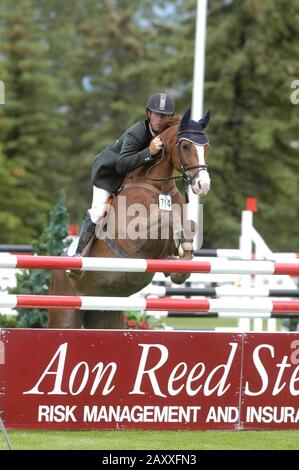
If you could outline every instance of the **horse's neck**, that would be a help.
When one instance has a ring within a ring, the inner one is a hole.
[[[175,185],[174,180],[167,180],[167,178],[172,176],[174,168],[169,160],[165,157],[160,160],[161,157],[156,157],[156,160],[151,167],[141,167],[135,170],[128,176],[124,179],[124,184],[131,183],[143,183],[154,186],[162,192],[169,192]],[[164,181],[155,181],[161,179]]]

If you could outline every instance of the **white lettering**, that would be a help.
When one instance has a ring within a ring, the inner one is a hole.
[[[79,362],[74,368],[70,376],[69,385],[69,389],[71,394],[73,395],[77,395],[81,393],[81,392],[85,387],[87,383],[89,376],[89,368],[87,363],[85,362]],[[81,383],[77,390],[78,391],[74,391],[74,382],[76,378],[78,371],[82,365],[84,369],[83,376]]]
[[[182,389],[184,388],[184,384],[183,384],[179,387],[176,389],[173,388],[173,384],[174,382],[179,380],[180,379],[186,374],[187,370],[187,364],[183,362],[182,362],[176,365],[170,374],[169,381],[168,390],[170,395],[174,396],[179,394]],[[181,368],[182,368],[182,372],[180,373],[176,376],[177,371]]]
[[[291,342],[290,348],[296,350],[294,351],[293,351],[290,357],[290,362],[295,365],[299,364],[299,340],[295,340]]]
[[[234,357],[238,347],[238,343],[228,343],[231,347],[231,351],[228,360],[226,364],[222,364],[213,369],[208,376],[204,386],[204,395],[209,396],[217,390],[217,396],[221,396],[225,394],[232,384],[228,384],[226,388],[224,388]],[[224,372],[219,382],[213,388],[209,389],[210,383],[216,372],[221,369],[222,367]]]
[[[168,350],[165,346],[158,344],[139,344],[143,349],[139,366],[137,373],[133,390],[128,394],[140,394],[144,395],[146,393],[141,391],[141,386],[144,375],[148,375],[155,394],[159,396],[166,397],[166,395],[162,393],[159,387],[158,382],[156,378],[155,371],[159,369],[163,365],[164,365],[168,358]],[[151,348],[156,348],[160,350],[161,356],[159,362],[151,368],[147,370],[145,368],[149,352]]]
[[[290,393],[294,396],[298,396],[299,394],[299,388],[295,389],[295,383],[298,382],[299,382],[299,376],[298,378],[299,372],[299,366],[297,366],[293,372],[290,381]]]
[[[67,392],[63,392],[61,388],[64,368],[66,356],[67,348],[67,343],[63,343],[58,349],[40,378],[34,387],[28,391],[23,392],[23,394],[44,394],[45,392],[39,391],[39,387],[47,375],[54,375],[56,378],[53,390],[47,394],[67,395]],[[55,361],[58,356],[58,362],[56,370],[50,372],[50,369]]]
[[[275,407],[267,406],[263,407],[261,406],[257,407],[249,406],[246,409],[246,423],[253,423],[255,422],[260,423],[299,423],[299,408],[289,407]]]
[[[199,385],[196,389],[191,389],[192,382],[194,382],[200,378],[201,378],[205,371],[205,365],[202,363],[197,363],[192,369],[187,379],[186,386],[186,391],[189,396],[194,396],[199,392],[203,385]],[[199,368],[200,368],[200,372],[196,375],[194,377],[195,371]]]
[[[77,407],[76,405],[72,406],[66,405],[67,406],[59,405],[49,405],[51,406],[43,405],[38,406],[38,422],[70,422],[68,421],[77,422],[75,415],[74,417],[74,412]]]
[[[290,85],[291,88],[294,89],[296,89],[291,93],[290,100],[292,104],[297,105],[299,102],[299,80],[293,80]]]
[[[108,395],[116,386],[111,385],[117,370],[117,366],[115,362],[108,363],[104,368],[104,364],[100,362],[96,364],[90,374],[89,363],[82,361],[75,365],[70,374],[68,382],[68,387],[67,391],[63,391],[62,388],[66,358],[68,344],[64,342],[57,350],[50,362],[33,388],[27,391],[23,392],[23,394],[36,394],[59,395],[65,395],[68,393],[75,396],[80,394],[86,387],[92,373],[97,371],[90,391],[90,395],[94,395],[103,379],[106,372],[111,369],[107,379],[103,385],[102,395]],[[50,391],[42,391],[40,390],[42,382],[47,379],[47,385],[49,388],[49,378],[46,376],[55,376],[55,381],[53,387]],[[53,365],[57,359],[56,369],[50,370],[53,366]],[[82,376],[81,381],[77,378]]]
[[[239,417],[239,409],[236,407],[228,407],[230,406],[222,408],[223,407],[210,407],[210,408],[207,415],[206,422],[218,422],[233,423],[238,421]]]
[[[107,380],[105,384],[104,385],[102,395],[107,395],[112,392],[115,387],[115,385],[114,385],[110,387],[112,381],[115,376],[117,370],[117,366],[116,363],[112,362],[108,364],[104,369],[104,367],[103,362],[99,363],[93,368],[92,372],[93,372],[97,369],[99,370],[98,371],[93,384],[91,391],[91,395],[94,395],[96,391],[98,386],[102,379],[105,373],[108,369],[110,366],[111,370],[111,371]]]
[[[275,396],[279,394],[282,391],[286,384],[286,382],[285,382],[279,387],[285,368],[290,367],[291,367],[291,364],[288,364],[287,361],[288,360],[287,356],[284,356],[281,363],[276,365],[276,366],[279,370],[276,381],[274,386],[272,395]]]
[[[95,405],[91,406],[85,405],[83,409],[83,421],[86,422],[135,422],[152,422],[156,423],[163,422],[173,422],[184,423],[191,422],[196,423],[198,420],[201,407],[195,406],[154,406],[150,405],[146,406],[139,405],[135,405],[131,407],[126,405],[121,407],[120,405],[114,406],[111,405],[107,406],[103,405],[99,406]]]
[[[264,344],[262,344],[255,348],[255,349],[253,353],[253,361],[256,368],[259,373],[262,383],[260,390],[254,392],[249,389],[249,384],[247,381],[245,384],[245,389],[244,393],[247,395],[252,396],[256,396],[261,394],[264,393],[268,386],[268,375],[260,359],[259,355],[259,351],[262,349],[269,349],[272,359],[274,356],[274,350],[273,346]]]

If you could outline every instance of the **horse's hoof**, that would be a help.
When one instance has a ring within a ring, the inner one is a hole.
[[[178,253],[181,258],[183,257],[185,253],[184,249],[181,244],[180,244],[178,248]]]
[[[84,271],[78,270],[66,270],[66,275],[67,273],[68,278],[75,280],[78,280],[82,278],[84,274]]]
[[[190,275],[189,273],[172,273],[171,276],[171,281],[176,284],[182,284],[187,280]]]

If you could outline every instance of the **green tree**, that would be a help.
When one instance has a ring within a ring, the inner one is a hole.
[[[70,98],[70,130],[73,144],[72,153],[73,157],[68,160],[67,171],[74,176],[74,180],[70,182],[68,189],[70,194],[74,185],[77,189],[77,194],[70,203],[72,214],[81,216],[90,203],[91,193],[91,186],[90,179],[92,158],[106,146],[112,143],[126,128],[145,115],[144,105],[147,97],[151,92],[153,72],[151,70],[152,63],[149,44],[154,34],[140,19],[143,13],[149,6],[149,2],[131,1],[119,1],[114,3],[106,0],[99,3],[84,1],[84,13],[78,22],[76,40],[79,45],[76,55],[73,61],[73,68],[76,85]]]
[[[61,157],[68,143],[63,132],[64,116],[57,90],[57,79],[52,75],[48,57],[47,42],[39,20],[39,13],[33,0],[23,0],[14,4],[6,0],[1,1],[0,43],[1,65],[0,70],[4,78],[6,93],[5,105],[1,107],[0,123],[0,156],[4,169],[1,173],[4,183],[0,191],[1,212],[0,217],[1,241],[23,243],[28,241],[39,232],[45,220],[45,215],[57,198],[59,191],[65,180],[63,169],[64,163]]]
[[[117,0],[117,2],[86,0],[61,3],[57,0],[43,0],[39,2],[43,24],[47,25],[47,37],[50,45],[49,52],[52,58],[53,68],[60,81],[60,89],[64,90],[66,113],[68,124],[66,132],[72,143],[65,161],[65,172],[72,176],[67,183],[68,201],[72,218],[78,223],[91,200],[91,186],[90,179],[92,158],[106,146],[111,143],[131,124],[145,115],[144,105],[147,98],[152,92],[165,89],[175,94],[171,72],[165,74],[169,52],[164,40],[162,49],[158,39],[160,35],[171,33],[175,38],[174,11],[171,7],[172,24],[170,28],[162,28],[165,17],[163,2]],[[175,50],[170,55],[175,63]]]
[[[65,206],[65,194],[62,190],[58,202],[50,213],[49,225],[44,230],[39,238],[32,243],[33,253],[39,255],[49,255],[56,256],[60,255],[69,243],[67,238],[68,234],[69,215]],[[10,290],[11,293],[18,294],[24,294],[47,295],[50,284],[51,276],[51,271],[45,270],[23,270],[23,273],[17,275],[17,284],[16,288]],[[47,326],[47,311],[40,309],[20,309],[18,312],[18,323],[19,327],[41,328]]]
[[[290,103],[290,82],[299,76],[297,43],[299,32],[295,25],[298,20],[299,10],[296,0],[290,0],[287,8],[284,0],[268,0],[262,3],[255,0],[209,0],[207,23],[204,108],[212,110],[212,119],[207,130],[210,140],[208,159],[212,181],[210,194],[201,201],[204,205],[204,246],[225,247],[237,246],[240,232],[240,213],[245,207],[245,197],[258,197],[260,210],[256,225],[273,250],[284,251],[297,250],[299,230],[297,222],[299,202],[297,197],[299,176],[298,141],[298,108]],[[155,16],[156,37],[152,49],[157,60],[153,60],[155,75],[170,86],[170,80],[177,96],[178,108],[180,112],[191,102],[193,83],[193,66],[196,11],[196,0],[182,1],[178,0],[171,5],[167,2],[154,2],[154,8],[160,7],[160,15]]]
[[[297,46],[299,35],[296,25],[299,18],[298,3],[294,0],[289,1],[287,9],[284,0],[270,0],[259,2],[255,0],[226,2],[211,0],[209,4],[208,30],[206,64],[206,106],[212,109],[212,119],[210,128],[211,144],[209,159],[212,176],[212,188],[205,211],[206,239],[215,246],[236,246],[238,242],[240,215],[246,197],[251,196],[260,198],[260,212],[256,225],[272,249],[279,251],[297,250],[299,227],[294,221],[298,219],[298,180],[299,176],[298,133],[297,127],[298,111],[290,102],[290,83],[299,73],[298,63],[299,55]]]
[[[57,198],[58,190],[62,187],[67,189],[67,202],[73,223],[78,223],[90,203],[91,195],[90,171],[93,156],[118,137],[125,128],[144,115],[144,103],[148,95],[158,90],[166,90],[175,96],[178,113],[182,113],[191,102],[192,91],[196,0],[153,1],[121,0],[112,1],[78,0],[63,3],[59,0],[21,0],[15,4],[8,0],[2,0],[0,8],[0,79],[6,83],[6,104],[0,108],[0,215],[1,241],[28,242],[39,232],[49,208]],[[298,107],[290,103],[290,82],[298,77],[298,9],[296,0],[290,0],[286,6],[285,0],[208,0],[205,88],[205,110],[211,108],[212,118],[208,130],[210,145],[208,159],[213,187],[204,202],[204,246],[237,246],[240,227],[240,215],[246,197],[253,196],[260,199],[257,227],[274,250],[297,250],[298,224],[292,222],[298,218],[298,140],[297,133]]]

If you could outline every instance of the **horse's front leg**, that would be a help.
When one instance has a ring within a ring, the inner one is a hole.
[[[48,328],[67,329],[81,329],[83,321],[83,311],[79,310],[71,309],[70,310],[66,309],[61,306],[61,308],[54,308],[48,310]],[[49,294],[59,296],[77,295],[77,292],[71,284],[73,281],[69,280],[68,277],[64,271],[54,270],[52,274],[51,282],[49,290]]]
[[[170,277],[172,282],[176,284],[182,284],[190,277],[190,273],[183,273],[179,272],[181,273],[171,273]],[[181,260],[191,260],[192,258],[192,250],[190,251],[185,251],[183,256],[178,258]]]
[[[119,311],[86,311],[83,320],[83,324],[84,328],[89,329],[126,329],[125,312]]]
[[[52,309],[48,309],[48,328],[59,329],[81,329],[83,320],[83,311],[79,310]]]
[[[195,224],[192,220],[188,222],[188,226],[174,234],[174,240],[178,256],[180,260],[191,260],[193,251],[193,238],[195,234]],[[171,273],[171,279],[173,283],[179,284],[183,284],[189,277],[191,273]]]

